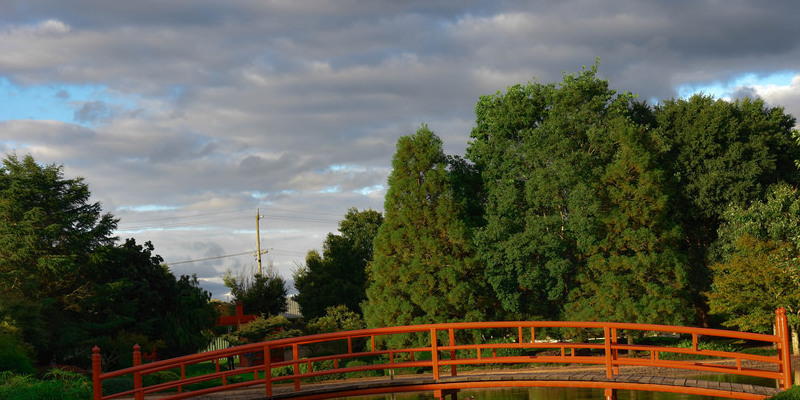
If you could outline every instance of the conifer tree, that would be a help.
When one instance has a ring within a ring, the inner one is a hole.
[[[471,247],[470,235],[459,199],[455,198],[447,159],[442,149],[442,141],[424,125],[414,134],[400,138],[392,163],[393,170],[388,180],[388,188],[385,201],[384,220],[375,239],[374,256],[368,267],[367,301],[362,309],[368,326],[375,327],[457,321],[475,321],[483,319],[485,312],[483,273]]]
[[[657,153],[647,128],[635,124],[623,115],[609,118],[607,135],[613,139],[614,155],[597,184],[597,195],[601,205],[597,212],[596,230],[597,236],[593,244],[585,250],[586,264],[576,276],[576,283],[569,295],[570,302],[565,306],[565,318],[575,320],[600,320],[645,323],[680,324],[690,321],[693,315],[688,299],[688,269],[683,254],[679,252],[681,230],[671,216],[672,207],[663,171],[655,164]]]

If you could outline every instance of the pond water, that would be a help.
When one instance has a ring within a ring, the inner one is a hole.
[[[464,389],[457,394],[457,400],[605,400],[604,390],[588,388],[559,388],[534,387],[530,388]],[[617,390],[617,400],[713,400],[725,398],[662,392]],[[701,377],[694,377],[698,379],[742,383],[773,387],[775,380],[733,375],[705,375]],[[351,400],[428,400],[433,399],[433,392],[418,392],[390,395],[353,397],[343,398]]]

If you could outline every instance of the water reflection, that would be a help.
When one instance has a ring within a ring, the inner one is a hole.
[[[582,388],[538,387],[522,388],[467,389],[459,391],[457,395],[457,400],[605,400],[604,389]],[[730,400],[726,398],[663,392],[617,390],[617,400]],[[706,380],[729,382],[774,387],[775,381],[770,379],[725,374],[721,375],[706,375],[694,378]],[[420,392],[416,393],[389,394],[381,396],[372,396],[350,397],[343,399],[356,400],[430,400],[434,398],[432,392]],[[446,398],[455,400],[455,397],[447,396]]]
[[[580,388],[555,388],[534,387],[530,388],[508,388],[486,389],[465,389],[459,392],[457,396],[458,400],[584,400],[605,400],[604,389]],[[617,400],[714,400],[722,398],[673,393],[619,390],[617,394]],[[349,397],[344,399],[377,400],[429,400],[434,398],[432,392],[422,392],[418,393],[377,396]]]

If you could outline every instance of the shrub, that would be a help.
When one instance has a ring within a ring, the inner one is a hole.
[[[21,374],[31,374],[36,371],[32,365],[31,360],[23,342],[11,333],[0,333],[0,371],[9,371]]]
[[[796,385],[785,391],[781,392],[770,398],[772,400],[800,400],[800,386]]]
[[[344,373],[346,378],[353,378],[372,377],[383,376],[383,370],[368,370],[364,371],[356,371]],[[370,365],[372,365],[364,361],[358,360],[352,360],[347,362],[345,366],[347,368],[357,367]]]
[[[103,395],[108,395],[118,393],[129,390],[133,390],[134,386],[133,378],[129,376],[123,376],[125,377],[120,377],[105,379],[102,382],[102,389]]]
[[[71,400],[82,400],[92,398],[92,388],[89,379],[80,374],[58,369],[53,369],[45,374],[43,379],[37,379],[29,375],[16,374],[8,371],[0,373],[0,399],[9,400],[48,399]]]
[[[180,375],[173,371],[167,370],[163,370],[165,371],[160,371],[150,374],[144,376],[143,381],[144,386],[149,386],[169,382],[180,380]]]
[[[737,352],[741,350],[739,347],[728,342],[708,341],[700,341],[698,344],[698,350],[706,350],[730,352]],[[664,352],[659,352],[659,358],[667,360],[703,359],[711,358],[709,356]],[[685,348],[693,348],[693,340],[682,340],[672,347]]]

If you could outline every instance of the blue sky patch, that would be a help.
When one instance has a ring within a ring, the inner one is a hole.
[[[104,118],[110,117],[114,109],[125,108],[130,108],[134,105],[130,100],[113,94],[104,85],[74,85],[60,84],[25,86],[14,84],[6,78],[0,77],[0,121],[20,119],[45,120],[55,120],[70,123],[76,123],[87,126]]]
[[[687,98],[696,93],[702,93],[707,95],[711,95],[718,99],[725,98],[730,98],[738,91],[744,88],[758,86],[789,86],[793,78],[797,75],[798,71],[781,71],[771,74],[763,74],[751,73],[743,74],[727,82],[716,81],[710,82],[686,84],[682,85],[677,88],[678,96],[682,98]]]

